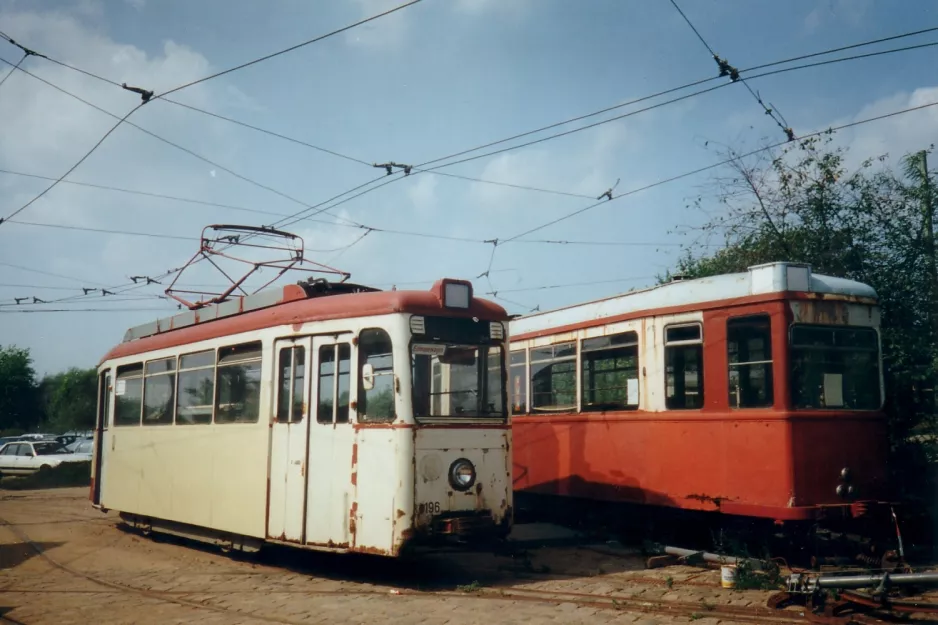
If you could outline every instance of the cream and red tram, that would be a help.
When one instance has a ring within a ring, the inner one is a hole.
[[[510,438],[506,399],[507,315],[501,306],[473,297],[471,283],[442,279],[428,291],[382,291],[342,284],[300,283],[184,313],[130,330],[99,366],[99,402],[91,498],[97,508],[119,511],[124,520],[138,527],[202,538],[239,548],[279,542],[314,548],[398,556],[405,547],[448,537],[468,541],[503,537],[512,521]]]

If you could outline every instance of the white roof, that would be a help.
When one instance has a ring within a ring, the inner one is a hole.
[[[846,279],[812,273],[810,265],[778,262],[748,268],[747,272],[722,275],[692,280],[681,280],[641,290],[553,310],[527,315],[511,321],[510,334],[516,336],[591,320],[617,316],[639,311],[695,304],[776,292],[807,292],[877,299],[876,291],[866,284]]]

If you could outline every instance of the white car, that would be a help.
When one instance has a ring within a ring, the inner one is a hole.
[[[91,454],[81,454],[71,453],[58,443],[53,441],[20,441],[8,443],[0,449],[0,475],[27,475],[42,470],[55,467],[65,462],[85,462],[91,460]]]

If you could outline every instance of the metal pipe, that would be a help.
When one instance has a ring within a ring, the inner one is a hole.
[[[671,546],[663,546],[662,549],[665,554],[681,557],[700,556],[704,561],[709,562],[722,564],[737,565],[744,562],[749,564],[755,570],[764,570],[764,564],[761,560],[730,557],[712,553],[680,548]]]
[[[938,572],[890,574],[878,575],[836,576],[819,577],[816,581],[817,586],[821,588],[851,589],[877,587],[883,583],[884,578],[888,577],[887,585],[892,586],[923,584],[938,585]]]

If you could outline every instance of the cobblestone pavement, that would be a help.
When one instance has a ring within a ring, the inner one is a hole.
[[[0,588],[0,622],[38,624],[136,623],[275,624],[340,623],[514,624],[533,623],[747,623],[800,622],[798,611],[773,612],[764,607],[769,593],[761,591],[731,591],[720,588],[718,571],[679,566],[647,571],[639,555],[605,547],[543,547],[511,556],[439,552],[407,563],[369,557],[325,554],[286,549],[267,550],[254,557],[231,558],[211,548],[180,540],[146,538],[122,529],[115,514],[103,514],[89,507],[86,488],[0,494]]]

